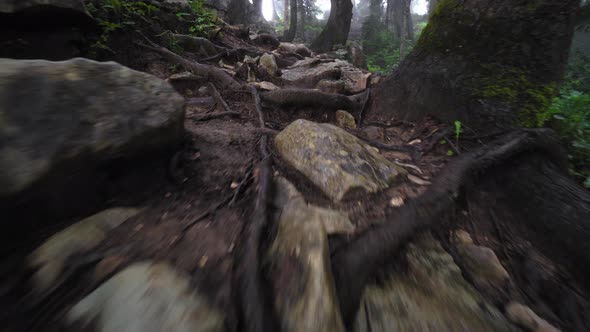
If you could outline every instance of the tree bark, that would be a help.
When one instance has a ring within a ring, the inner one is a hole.
[[[353,4],[351,0],[331,0],[331,9],[327,24],[322,31],[319,36],[315,39],[311,45],[312,49],[317,52],[326,52],[331,51],[333,46],[336,44],[345,44],[347,40],[351,24]]]
[[[227,17],[230,24],[246,24],[250,23],[249,20],[249,15],[246,14],[249,12],[249,4],[248,0],[232,0],[228,8]],[[262,2],[262,0],[259,1]]]
[[[430,114],[445,121],[458,120],[474,128],[490,130],[518,126],[538,126],[537,113],[548,106],[557,90],[557,86],[562,78],[572,37],[575,13],[580,2],[576,0],[555,1],[547,0],[538,1],[533,5],[527,2],[507,0],[491,1],[475,0],[471,1],[441,0],[411,54],[407,57],[396,71],[375,88],[368,115],[377,119],[401,118],[405,120],[416,120]]]
[[[292,42],[295,37],[297,28],[297,14],[298,0],[291,0],[290,3],[290,16],[289,29],[285,31],[284,37],[284,41],[288,42]],[[285,28],[286,30],[286,26],[285,24]]]
[[[297,0],[298,2],[298,26],[297,30],[296,35],[301,41],[304,41],[305,37],[305,13],[304,0]]]
[[[433,13],[435,8],[438,1],[439,0],[429,0],[428,3],[428,13],[429,17]]]
[[[289,13],[290,8],[289,5],[289,0],[285,0],[284,3],[284,17],[283,21],[284,29],[284,33],[286,33],[288,25],[290,20]]]

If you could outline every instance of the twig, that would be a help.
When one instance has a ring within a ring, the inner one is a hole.
[[[221,118],[224,117],[240,117],[242,113],[231,111],[227,111],[229,112],[219,112],[208,114],[203,115],[198,117],[192,117],[191,119],[196,122],[200,121],[204,121]]]
[[[253,170],[252,164],[251,166],[249,166],[247,171],[243,179],[235,190],[234,194],[231,200],[228,205],[231,206],[235,203],[239,194],[243,188],[250,178]]]

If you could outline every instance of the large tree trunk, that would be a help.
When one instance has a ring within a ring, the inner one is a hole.
[[[353,4],[351,0],[331,0],[331,9],[329,18],[326,25],[318,37],[313,42],[310,47],[317,52],[329,52],[335,44],[345,44],[347,40],[351,24]]]
[[[396,71],[375,88],[369,111],[371,117],[388,119],[392,117],[414,120],[430,114],[446,121],[459,120],[473,127],[481,128],[538,125],[536,114],[548,106],[563,75],[574,26],[574,15],[579,4],[579,0],[567,0],[561,1],[541,0],[532,4],[525,1],[502,0],[496,1],[473,0],[469,1],[441,0],[412,52]]]
[[[230,24],[246,24],[250,23],[250,18],[247,14],[249,11],[249,7],[250,5],[248,0],[232,0],[228,8],[227,16]],[[259,1],[262,2],[262,0]]]
[[[435,8],[438,1],[439,0],[429,0],[428,3],[428,15],[432,15],[433,11],[434,13],[434,8]]]
[[[393,28],[393,32],[395,36],[402,44],[406,40],[413,40],[413,28],[411,16],[411,0],[388,0],[388,11],[391,18],[391,23]]]
[[[304,41],[305,29],[305,13],[304,0],[297,0],[298,2],[298,25],[296,35],[302,41]]]
[[[297,28],[297,14],[298,0],[291,0],[290,3],[290,14],[289,29],[285,31],[283,40],[287,42],[292,42],[295,37]],[[287,28],[286,21],[285,23],[285,29]]]

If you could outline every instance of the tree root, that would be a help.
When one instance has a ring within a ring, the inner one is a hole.
[[[257,181],[255,206],[251,221],[244,227],[242,239],[239,244],[240,249],[235,251],[237,256],[232,277],[232,286],[237,302],[239,317],[238,330],[248,332],[263,331],[276,331],[276,323],[273,313],[272,301],[263,287],[264,283],[260,258],[263,254],[260,245],[268,227],[269,217],[269,206],[272,188],[272,172],[271,159],[268,150],[268,137],[264,133],[259,142],[259,151],[262,158],[256,169],[255,174]],[[250,85],[250,90],[255,103],[258,117],[259,128],[265,128],[265,123],[259,96],[255,88]]]
[[[566,158],[558,142],[548,129],[516,131],[499,140],[492,142],[484,148],[463,154],[450,162],[444,170],[434,179],[432,184],[426,192],[416,199],[408,202],[397,211],[396,217],[389,216],[382,222],[360,234],[348,244],[335,251],[332,256],[332,265],[342,316],[348,327],[352,323],[359,306],[363,290],[367,282],[374,277],[377,271],[400,247],[406,243],[417,233],[430,227],[452,209],[462,187],[484,171],[522,153],[532,151],[542,153],[547,156],[563,170],[566,164]]]
[[[206,121],[220,118],[225,117],[240,117],[241,113],[237,112],[230,111],[226,112],[219,112],[208,114],[202,116],[190,118],[194,121],[197,122],[202,121]]]
[[[209,77],[220,89],[226,89],[235,90],[239,89],[243,86],[228,74],[219,68],[194,62],[188,60],[180,56],[161,46],[154,43],[146,37],[143,37],[149,45],[137,42],[136,44],[159,54],[171,62],[181,66],[197,75]]]
[[[218,105],[222,106],[224,111],[229,114],[234,113],[230,108],[221,95],[215,87],[214,83],[209,83],[208,85],[209,89],[212,93],[217,105]]]
[[[266,92],[260,95],[263,102],[282,107],[287,107],[291,106],[298,107],[314,107],[332,111],[339,110],[350,110],[352,111],[360,109],[361,105],[358,101],[358,96],[346,96],[338,94],[325,93],[317,90],[301,89],[281,89]]]

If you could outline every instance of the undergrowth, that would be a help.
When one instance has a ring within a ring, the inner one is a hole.
[[[582,181],[586,188],[590,188],[590,58],[579,53],[573,55],[568,66],[564,83],[561,88],[559,96],[554,99],[548,110],[541,115],[541,119],[544,124],[554,129],[559,135],[563,142],[567,147],[571,167],[570,172]]]

